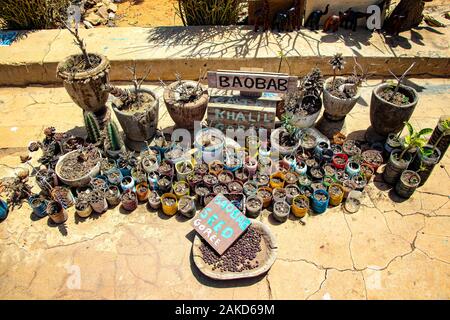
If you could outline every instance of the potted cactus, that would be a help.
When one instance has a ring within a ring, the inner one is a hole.
[[[67,92],[74,102],[84,110],[94,112],[97,114],[102,114],[106,112],[105,104],[108,99],[108,93],[101,89],[109,82],[110,63],[107,58],[100,54],[88,53],[86,47],[84,40],[80,38],[77,21],[74,28],[65,22],[61,21],[65,28],[73,35],[75,44],[79,47],[81,54],[71,55],[57,65],[57,74],[58,78],[62,79]]]
[[[120,135],[119,130],[117,125],[114,121],[110,121],[107,126],[106,129],[106,134],[105,149],[107,154],[112,158],[118,158],[121,152],[125,150],[124,144]]]
[[[163,81],[162,83],[164,87],[164,93],[163,95],[165,104],[170,115],[177,127],[192,130],[194,127],[195,121],[202,121],[206,111],[209,98],[207,89],[201,85],[200,80],[196,82],[192,81],[186,81],[182,80],[180,75],[176,75],[177,80],[169,85],[166,85]]]

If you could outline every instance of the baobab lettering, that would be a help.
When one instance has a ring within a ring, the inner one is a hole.
[[[219,87],[223,89],[239,89],[256,90],[283,92],[288,90],[288,79],[284,78],[275,78],[253,77],[232,76],[224,75],[218,75]]]

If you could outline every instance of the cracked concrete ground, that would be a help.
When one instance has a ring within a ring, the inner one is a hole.
[[[447,153],[426,184],[417,191],[410,200],[401,201],[378,176],[367,188],[361,210],[354,214],[345,214],[340,207],[327,210],[326,214],[306,216],[304,226],[297,220],[292,219],[283,224],[275,223],[268,211],[263,213],[261,220],[268,225],[276,237],[279,245],[278,259],[266,275],[253,279],[223,282],[212,281],[201,275],[193,264],[191,257],[191,243],[194,234],[188,220],[177,216],[169,218],[142,205],[130,215],[117,209],[84,220],[76,219],[72,210],[65,226],[57,227],[48,222],[47,218],[35,221],[27,204],[11,213],[0,225],[0,298],[47,299],[337,299],[450,299],[450,222],[449,179],[450,157]],[[63,88],[45,87],[22,88],[0,88],[0,164],[0,176],[12,175],[13,167],[19,165],[19,155],[25,153],[28,141],[42,138],[42,128],[53,124],[59,131],[70,130],[83,133],[82,112],[70,99]],[[434,127],[440,115],[448,112],[450,82],[445,79],[412,79],[408,82],[416,87],[420,95],[420,101],[412,119],[413,126],[421,127]],[[347,130],[354,137],[362,137],[369,124],[370,91],[378,81],[373,80],[363,89],[362,98],[347,119]],[[161,123],[164,128],[172,123],[166,111],[161,109]]]

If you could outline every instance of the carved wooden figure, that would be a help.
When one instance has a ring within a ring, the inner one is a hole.
[[[339,12],[339,15],[332,15],[326,19],[324,26],[323,31],[326,32],[331,30],[333,32],[337,32],[339,28],[339,26],[345,14],[343,12]]]
[[[328,14],[329,6],[329,4],[326,5],[325,11],[319,10],[313,11],[309,16],[305,23],[305,27],[309,27],[311,31],[312,30],[319,30],[319,26],[320,20],[322,16]]]
[[[270,9],[268,0],[262,0],[262,6],[255,10],[255,22],[254,31],[257,32],[259,31],[259,27],[261,26],[263,27],[263,31],[265,31],[269,30],[270,26]]]
[[[372,15],[371,13],[359,12],[355,11],[351,8],[348,9],[348,10],[344,12],[344,17],[342,21],[341,22],[341,26],[343,25],[345,29],[351,28],[353,30],[351,31],[356,31],[357,24],[359,19],[366,18],[366,19]]]

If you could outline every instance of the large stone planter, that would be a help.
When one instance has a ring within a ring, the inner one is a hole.
[[[322,105],[322,101],[321,98],[319,98],[312,96],[305,96],[302,100],[309,99],[314,100],[317,105],[318,109],[318,111],[312,114],[307,115],[303,116],[302,115],[294,114],[291,112],[286,112],[287,116],[292,116],[292,124],[298,128],[303,129],[312,127],[318,118],[320,114]]]
[[[101,58],[101,61],[99,65],[92,69],[84,72],[72,73],[64,71],[68,64],[76,57],[81,55],[73,55],[68,57],[57,65],[57,77],[63,80],[64,86],[72,100],[84,110],[96,113],[103,110],[108,99],[108,93],[103,90],[103,86],[109,82],[109,77],[110,65],[109,61],[105,56],[98,54],[89,54],[92,56],[97,56]]]
[[[145,146],[145,142],[152,138],[155,134],[157,129],[159,113],[159,101],[155,93],[148,89],[141,88],[140,91],[152,95],[155,100],[147,106],[145,112],[140,112],[132,114],[119,110],[115,100],[111,103],[116,116],[125,134],[126,138],[125,143],[131,149],[140,151]],[[130,92],[134,92],[134,88],[130,88]]]
[[[356,104],[360,96],[359,90],[354,97],[346,99],[342,99],[338,97],[333,96],[327,88],[329,84],[331,84],[334,78],[330,78],[326,80],[324,86],[323,95],[324,113],[325,117],[329,120],[334,121],[338,121],[343,120],[346,116],[353,108]],[[343,77],[338,77],[335,79],[342,78]]]
[[[277,152],[281,155],[284,156],[294,154],[296,149],[300,146],[300,141],[297,141],[296,145],[287,147],[288,146],[281,146],[279,142],[280,140],[281,133],[286,130],[283,128],[276,128],[278,129],[273,130],[270,137],[270,140],[272,148],[272,152]]]
[[[194,129],[194,125],[195,121],[202,121],[206,111],[209,99],[208,92],[204,87],[200,85],[203,93],[197,101],[189,103],[180,103],[178,100],[180,95],[174,91],[179,84],[178,80],[170,84],[164,91],[163,97],[168,111],[175,124],[180,128],[184,128],[189,130]],[[182,81],[182,83],[186,85],[197,86],[197,82],[191,81]]]
[[[370,110],[370,118],[371,124],[376,133],[382,136],[386,136],[391,133],[398,133],[404,126],[404,122],[409,120],[418,102],[418,97],[417,92],[412,88],[401,84],[399,91],[408,96],[412,102],[406,105],[398,106],[381,98],[379,94],[381,92],[390,85],[386,83],[382,83],[373,89]]]

